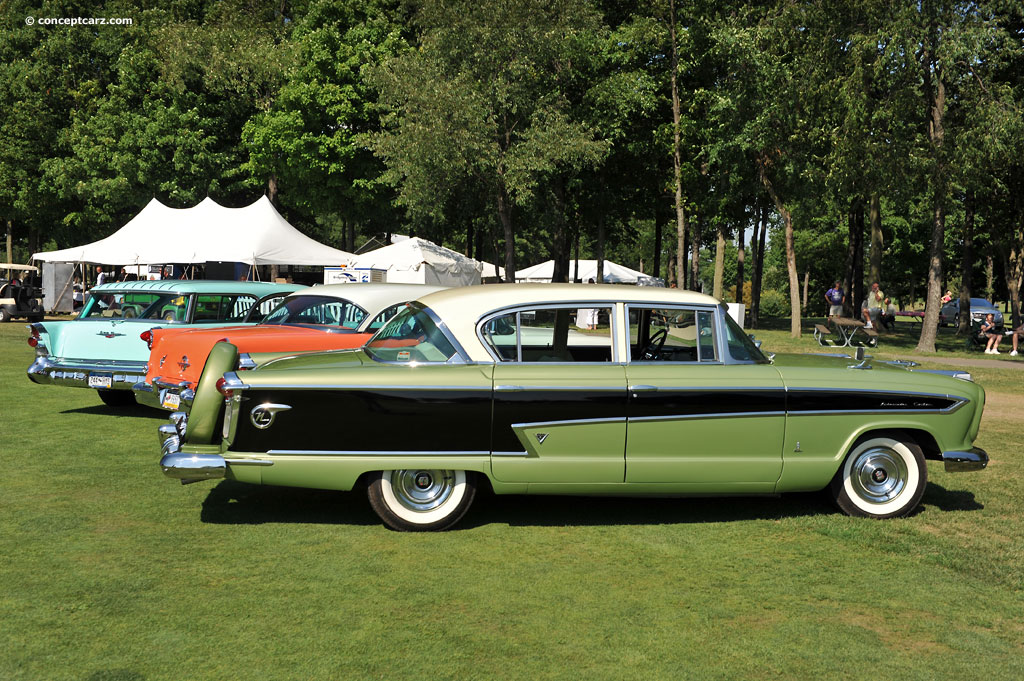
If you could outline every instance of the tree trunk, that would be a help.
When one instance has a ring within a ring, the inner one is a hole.
[[[603,217],[599,216],[597,221],[598,225],[597,253],[596,274],[596,283],[604,283],[604,267],[605,245],[605,226]]]
[[[945,89],[940,66],[934,56],[931,41],[938,38],[937,28],[933,25],[922,51],[922,62],[924,69],[924,87],[929,117],[928,133],[931,147],[933,168],[931,181],[933,206],[933,219],[929,261],[925,316],[916,350],[917,352],[934,353],[937,333],[942,281],[942,262],[945,226],[945,200],[947,184],[943,146],[944,136],[943,122],[944,118]]]
[[[655,225],[655,234],[653,252],[653,275],[656,279],[661,276],[661,268],[662,248],[661,244],[662,238],[662,223],[659,217],[660,199],[656,205],[654,213]]]
[[[472,217],[467,220],[466,227],[465,256],[472,258],[473,256],[473,244],[475,239],[474,230],[474,221]]]
[[[852,200],[848,215],[848,248],[846,260],[846,269],[843,282],[846,295],[846,302],[844,306],[844,314],[857,319],[860,315],[860,306],[863,299],[862,264],[864,226],[863,221],[863,203],[860,197]]]
[[[570,241],[565,219],[565,207],[564,184],[563,178],[556,176],[552,182],[552,190],[555,202],[554,213],[555,224],[550,254],[554,262],[552,282],[568,282],[570,251]]]
[[[1015,200],[1015,206],[1017,214],[1018,226],[1004,251],[1004,270],[1011,311],[1011,324],[1008,328],[1016,329],[1021,323],[1021,309],[1020,292],[1024,284],[1024,200],[1018,195]]]
[[[986,257],[986,281],[985,296],[988,300],[992,300],[994,297],[994,259],[990,252]]]
[[[699,269],[700,265],[701,227],[703,216],[699,215],[697,220],[690,220],[690,224],[692,228],[690,273],[691,271],[691,286],[694,291],[702,291],[703,287],[700,278],[700,273]]]
[[[571,281],[578,284],[580,281],[579,269],[580,251],[580,242],[581,238],[579,229],[575,229],[574,250],[574,264],[573,275]]]
[[[801,308],[802,314],[806,315],[808,302],[809,276],[810,272],[805,270],[805,275],[802,290],[802,304]]]
[[[726,241],[725,228],[723,223],[719,222],[717,226],[716,233],[717,234],[712,296],[719,300],[723,299],[724,265],[725,259]]]
[[[881,265],[884,246],[880,214],[880,201],[877,193],[872,193],[869,199],[870,248],[870,281],[882,283]]]
[[[752,280],[752,287],[751,324],[752,328],[757,328],[759,323],[759,311],[763,273],[763,266],[768,223],[768,206],[760,206],[760,226],[756,249],[754,251],[754,270]]]
[[[677,211],[677,242],[676,265],[676,284],[679,289],[688,289],[688,230],[686,223],[686,215],[685,210]]]
[[[738,248],[737,261],[737,275],[735,303],[744,304],[744,271],[745,249],[745,226],[741,224],[738,229],[738,239],[737,244]]]
[[[800,300],[799,281],[795,253],[794,234],[791,213],[783,203],[775,190],[774,186],[768,178],[765,169],[767,160],[763,159],[759,164],[759,172],[761,180],[773,201],[779,214],[783,218],[786,257],[791,303],[791,337],[799,338],[801,334]]]
[[[963,249],[961,255],[961,285],[959,294],[960,306],[959,326],[957,330],[958,335],[970,334],[971,330],[970,301],[972,290],[973,246],[973,240],[975,209],[974,196],[973,192],[968,191],[965,196],[964,206],[965,212],[964,220]]]
[[[515,250],[514,231],[511,212],[511,206],[504,186],[500,186],[498,191],[497,200],[497,206],[499,217],[503,230],[505,253],[504,263],[505,271],[505,280],[515,282]]]

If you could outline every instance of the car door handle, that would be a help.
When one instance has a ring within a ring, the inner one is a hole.
[[[524,386],[518,385],[497,385],[495,388],[496,391],[505,392],[517,392],[525,390]]]
[[[655,392],[659,390],[657,386],[641,384],[642,385],[635,385],[629,386],[629,390],[634,393],[645,392]]]

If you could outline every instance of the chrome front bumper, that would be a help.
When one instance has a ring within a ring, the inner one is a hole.
[[[963,451],[953,451],[943,452],[942,457],[947,472],[964,472],[981,470],[985,468],[989,461],[989,457],[985,451],[976,447],[972,447],[971,449]]]
[[[135,383],[144,380],[147,370],[147,363],[113,360],[81,360],[54,358],[50,356],[38,356],[27,371],[28,377],[35,383],[99,389],[130,390]]]
[[[186,381],[176,384],[161,380],[158,376],[151,385],[143,381],[136,382],[132,387],[136,397],[136,401],[146,406],[174,411],[181,409],[190,410],[195,397],[195,392]]]

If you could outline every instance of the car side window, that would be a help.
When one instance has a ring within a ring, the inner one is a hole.
[[[630,356],[632,362],[713,362],[718,361],[713,314],[709,311],[680,308],[646,307],[629,306]]]
[[[504,362],[549,363],[612,362],[611,306],[585,307],[549,307],[515,311],[489,319],[480,328],[483,339],[490,347],[494,355]]]
[[[224,321],[233,322],[238,322],[243,321],[256,301],[255,296],[239,295],[234,300],[233,304],[229,303],[226,307],[230,312]]]

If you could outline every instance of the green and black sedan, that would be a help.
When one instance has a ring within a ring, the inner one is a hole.
[[[218,344],[219,366],[255,367],[202,379],[198,390],[218,391],[224,399],[198,400],[190,415],[178,413],[161,429],[163,473],[184,482],[222,478],[257,484],[343,490],[366,486],[371,506],[389,527],[400,530],[440,530],[452,527],[465,515],[482,485],[499,494],[649,495],[753,495],[828,489],[843,512],[861,517],[888,518],[912,513],[926,490],[928,460],[942,461],[949,472],[984,469],[989,456],[974,446],[985,400],[984,390],[967,378],[914,370],[910,367],[841,356],[765,356],[713,297],[674,289],[604,285],[526,284],[474,286],[431,293],[409,304],[360,349],[270,358],[241,356],[227,343]]]

